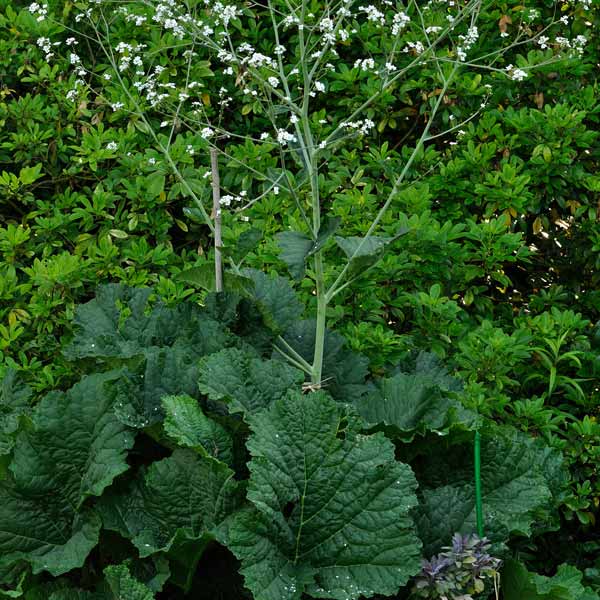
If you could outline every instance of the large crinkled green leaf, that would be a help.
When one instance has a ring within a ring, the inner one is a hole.
[[[254,283],[254,287],[251,292],[251,296],[256,302],[267,325],[275,331],[284,331],[300,318],[303,311],[303,307],[290,284],[289,280],[280,276],[272,277],[258,270],[248,268],[241,271],[242,275],[251,279]]]
[[[551,482],[562,480],[557,471],[562,471],[562,461],[540,441],[509,428],[496,428],[482,434],[481,455],[482,465],[481,469],[484,525],[486,536],[499,546],[507,541],[511,533],[528,535],[537,521],[549,519],[547,511],[552,494],[550,488]],[[476,532],[475,498],[472,445],[462,445],[435,448],[423,464],[418,464],[416,468],[420,492],[420,506],[416,512],[419,531],[426,555],[433,555],[446,545],[456,531],[465,534]]]
[[[394,445],[381,434],[361,435],[361,421],[347,405],[338,404],[323,392],[306,395],[291,392],[268,409],[249,417],[252,433],[248,445],[251,455],[248,497],[254,508],[239,513],[232,518],[226,542],[241,561],[246,584],[257,600],[298,600],[305,591],[309,596],[344,600],[378,594],[391,595],[420,569],[420,547],[409,512],[416,505],[416,482],[410,467],[394,460]]]
[[[74,320],[76,331],[75,337],[63,352],[67,358],[76,359],[87,357],[108,359],[112,358],[127,359],[144,353],[148,348],[181,345],[187,348],[192,347],[198,356],[216,351],[229,343],[229,336],[224,327],[211,318],[198,307],[189,303],[183,303],[174,308],[168,308],[158,301],[152,305],[149,304],[151,289],[131,288],[115,284],[99,286],[95,299],[77,307]]]
[[[431,352],[421,351],[417,353],[409,353],[401,362],[393,374],[401,373],[414,374],[421,376],[428,384],[435,386],[444,391],[457,392],[463,390],[463,384],[460,379],[449,374],[448,370],[437,356],[437,355]]]
[[[117,376],[114,372],[85,377],[68,392],[51,392],[40,402],[33,415],[33,426],[22,431],[17,438],[8,478],[0,482],[0,581],[2,572],[18,561],[30,562],[34,574],[44,570],[54,575],[59,575],[82,565],[87,555],[97,543],[100,526],[100,519],[82,504],[89,496],[99,496],[115,477],[127,470],[126,456],[133,443],[133,434],[115,417],[112,402],[105,391],[105,384]]]
[[[208,455],[218,459],[227,464],[232,464],[233,458],[233,444],[230,434],[218,423],[206,416],[195,399],[185,395],[163,397],[162,402],[166,416],[164,422],[164,429],[168,436],[181,446],[191,448],[203,455]]]
[[[151,316],[145,313],[152,290],[148,288],[130,288],[117,284],[109,284],[98,287],[95,297],[87,303],[78,306],[75,311],[74,324],[77,331],[73,341],[62,351],[69,359],[76,359],[86,357],[113,357],[126,358],[134,356],[140,352],[140,348],[150,345],[156,334],[158,316],[156,312]]]
[[[154,593],[145,585],[132,576],[126,563],[118,565],[112,565],[106,568],[104,572],[106,583],[111,593],[106,594],[108,600],[153,600],[155,597]]]
[[[29,404],[29,400],[31,393],[30,389],[21,382],[15,371],[9,370],[0,383],[0,455],[5,455],[9,453],[14,445],[14,438],[19,426],[19,417],[29,414],[30,410]]]
[[[192,348],[176,346],[172,348],[150,348],[144,351],[144,358],[137,368],[127,369],[122,377],[109,386],[115,400],[115,409],[119,418],[130,427],[139,428],[149,427],[161,421],[164,416],[161,400],[164,396],[183,394],[197,396],[197,381],[200,358]]]
[[[327,330],[325,336],[324,356],[322,372],[322,385],[335,399],[341,402],[354,402],[369,390],[365,384],[365,380],[368,374],[368,360],[364,357],[349,350],[343,337],[335,332]],[[287,343],[305,360],[310,364],[313,360],[316,326],[316,321],[312,319],[298,321],[288,328],[283,337]],[[279,347],[286,353],[286,347],[279,343]]]
[[[502,572],[502,581],[503,599],[508,600],[598,600],[599,596],[589,588],[584,587],[582,583],[582,573],[576,568],[567,564],[562,564],[552,578],[529,572],[524,565],[514,560],[510,559],[505,562]]]
[[[131,571],[131,565],[133,561],[128,561],[118,565],[110,565],[104,569],[104,579],[97,587],[95,591],[85,590],[70,587],[66,580],[58,580],[35,587],[25,595],[25,600],[154,600],[155,596],[154,591],[148,587],[144,581],[140,581]]]
[[[128,488],[105,495],[100,502],[99,507],[105,527],[118,532],[133,542],[142,557],[171,549],[178,535],[188,540],[196,540],[201,545],[206,538],[213,539],[217,528],[229,513],[236,508],[240,500],[241,485],[233,479],[233,472],[223,463],[210,457],[202,457],[190,450],[176,450],[172,456],[152,464],[146,472],[139,475]]]
[[[224,400],[228,405],[230,412],[252,413],[267,407],[274,401],[284,396],[290,388],[299,387],[304,379],[303,372],[279,360],[264,360],[246,351],[230,348],[221,351],[203,359],[200,369],[199,390],[213,400]]]
[[[453,424],[469,425],[474,423],[476,416],[465,409],[458,401],[449,397],[445,389],[460,389],[460,384],[426,356],[422,354],[417,359],[413,373],[398,373],[392,377],[378,380],[376,389],[370,394],[359,399],[356,404],[359,413],[367,423],[384,425],[405,441],[411,441],[415,434],[423,434],[428,431],[434,431],[440,434],[446,434]]]
[[[378,382],[376,391],[360,399],[356,404],[358,411],[367,423],[388,425],[397,430],[399,437],[406,441],[410,441],[415,435],[430,431],[445,432],[455,419],[456,414],[461,408],[459,403],[447,397],[438,388],[423,383],[418,376],[400,373],[391,378],[383,379]]]

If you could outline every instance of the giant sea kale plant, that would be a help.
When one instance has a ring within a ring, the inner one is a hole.
[[[496,555],[505,555],[511,538],[552,526],[565,479],[560,454],[515,430],[480,422],[454,398],[461,382],[450,376],[432,355],[412,356],[385,380],[368,381],[365,360],[349,351],[334,333],[327,333],[324,371],[330,385],[319,391],[303,390],[304,374],[272,350],[278,335],[301,355],[310,351],[312,324],[301,319],[301,307],[285,279],[249,272],[255,284],[239,295],[224,293],[208,295],[204,308],[188,302],[169,309],[150,290],[108,285],[75,312],[76,335],[64,351],[82,375],[70,390],[51,392],[31,409],[27,390],[13,373],[3,380],[0,399],[0,594],[29,598],[255,598],[259,600],[290,600],[305,597],[342,599],[411,593],[423,559],[440,551],[457,531],[468,535],[475,529],[475,496],[470,451],[472,426],[482,427],[482,476],[486,531]],[[283,307],[279,301],[283,294],[290,300]]]

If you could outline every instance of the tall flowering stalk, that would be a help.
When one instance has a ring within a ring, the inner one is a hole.
[[[198,187],[179,168],[171,150],[178,130],[183,127],[197,133],[212,155],[214,173],[216,152],[228,161],[248,169],[249,175],[265,183],[262,193],[251,199],[243,189],[219,196],[223,212],[241,212],[264,196],[283,193],[295,203],[304,230],[283,233],[279,238],[283,258],[296,278],[303,278],[306,263],[311,263],[316,301],[316,335],[312,362],[301,364],[315,387],[321,386],[327,311],[335,297],[381,257],[394,237],[378,237],[378,228],[400,191],[409,184],[409,172],[428,142],[458,131],[484,108],[493,90],[476,77],[468,91],[457,82],[464,74],[475,71],[522,81],[535,69],[581,53],[587,40],[582,34],[571,39],[566,32],[573,16],[589,10],[592,0],[557,2],[554,18],[541,25],[536,7],[521,6],[491,25],[480,17],[497,3],[481,0],[380,1],[368,5],[359,0],[267,0],[260,2],[149,0],[116,1],[98,0],[77,5],[76,30],[64,43],[75,73],[70,99],[75,101],[91,87],[101,96],[117,88],[124,100],[111,103],[113,111],[128,111],[154,142],[213,233],[214,225]],[[421,69],[431,69],[431,90],[424,90],[428,105],[419,135],[363,237],[346,238],[334,237],[337,223],[326,216],[321,192],[331,156],[353,138],[369,139],[375,126],[372,116],[375,104]],[[321,111],[327,102],[339,102],[335,79],[349,73],[370,91],[357,103],[346,97],[347,113],[333,112],[323,117]],[[235,156],[233,148],[246,140],[262,145],[279,163],[276,173],[258,172]],[[458,120],[451,114],[446,127],[439,121],[451,90],[479,98],[479,106]],[[75,50],[80,39],[98,44],[107,63],[100,76],[85,65]],[[344,265],[330,281],[325,277],[324,246],[332,238],[347,257]],[[526,46],[536,49],[516,65],[501,66],[503,55]],[[44,36],[36,42],[50,61],[57,50],[57,43]],[[174,55],[186,57],[186,70],[173,75],[167,64]],[[48,5],[33,3],[29,10],[40,22],[50,18]],[[208,89],[206,76],[218,75],[218,84]],[[122,30],[133,31],[135,40],[122,41]],[[288,345],[289,358],[298,365],[298,357]]]

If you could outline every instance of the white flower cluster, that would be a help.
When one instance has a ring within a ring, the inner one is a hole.
[[[190,95],[183,91],[176,92],[176,84],[172,82],[159,82],[158,78],[165,68],[157,64],[152,71],[146,74],[143,68],[143,62],[140,56],[136,56],[132,59],[128,55],[128,59],[125,63],[119,62],[119,70],[122,65],[126,69],[131,61],[136,67],[135,75],[144,75],[144,80],[133,81],[133,86],[141,93],[145,93],[145,97],[151,107],[155,107],[165,100],[171,97],[171,93],[165,90],[172,90],[180,102],[184,102]],[[138,48],[142,48],[141,44]]]
[[[538,39],[535,40],[538,45],[539,45],[541,49],[545,49],[549,48],[547,43],[550,39],[546,36],[541,35]]]
[[[48,12],[48,4],[41,4],[34,2],[27,8],[32,15],[36,16],[36,20],[39,22],[44,21],[47,16]]]
[[[141,57],[138,53],[145,49],[147,46],[143,44],[138,44],[135,48],[132,44],[121,42],[115,47],[115,51],[119,54],[119,63],[118,67],[120,72],[124,72],[133,64],[136,68],[136,75],[143,75],[146,73],[143,69],[143,61]]]
[[[347,129],[354,130],[364,135],[368,134],[375,126],[375,124],[372,120],[368,119],[363,120],[343,122],[340,125],[340,126]]]
[[[215,25],[220,25],[222,24],[225,28],[229,25],[230,21],[238,17],[242,13],[236,6],[232,5],[225,5],[217,1],[213,6],[212,12],[216,17]]]
[[[460,44],[456,49],[457,55],[460,61],[463,62],[466,60],[468,50],[472,48],[472,47],[479,38],[478,28],[475,26],[473,26],[468,29],[466,36],[461,35],[459,36]]]
[[[220,202],[221,206],[229,207],[232,203],[237,202],[241,202],[245,201],[248,193],[244,190],[238,195],[225,195],[220,198]]]
[[[39,37],[36,42],[37,46],[45,52],[45,57],[46,61],[50,60],[54,55],[52,51],[52,46],[58,45],[58,41],[52,44],[50,39],[46,37]]]
[[[580,57],[583,54],[584,48],[588,41],[586,37],[582,35],[577,35],[572,41],[567,38],[559,36],[555,38],[555,43],[559,45],[562,48],[567,48],[575,50]]]
[[[296,142],[297,140],[296,136],[289,132],[284,129],[277,129],[277,140],[281,146],[286,146],[290,142]]]
[[[425,47],[421,41],[412,42],[414,41],[408,41],[407,40],[406,45],[403,49],[403,52],[407,53],[411,51],[413,51],[417,54],[421,54],[425,51]]]
[[[367,14],[367,19],[368,21],[377,23],[381,25],[385,25],[385,15],[373,5],[366,6],[362,6],[358,8]]]
[[[399,12],[394,15],[392,22],[392,35],[397,36],[407,25],[410,21],[410,17],[403,12]]]
[[[354,68],[360,69],[362,71],[371,71],[375,70],[375,62],[371,57],[366,59],[357,59],[354,64]]]
[[[524,71],[522,69],[516,68],[511,64],[505,68],[505,70],[512,80],[521,81],[527,78],[528,74]]]
[[[183,39],[186,33],[185,23],[191,19],[185,16],[181,17],[177,12],[177,5],[176,0],[164,0],[155,4],[155,11],[152,20],[160,24],[166,29],[171,31],[176,38]]]

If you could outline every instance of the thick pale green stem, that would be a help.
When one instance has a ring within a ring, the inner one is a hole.
[[[326,325],[326,314],[327,304],[326,293],[323,269],[322,253],[318,252],[314,257],[314,261],[317,289],[317,313],[315,337],[315,342],[312,371],[311,383],[318,385],[321,384],[324,353],[324,349]]]

